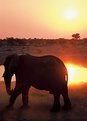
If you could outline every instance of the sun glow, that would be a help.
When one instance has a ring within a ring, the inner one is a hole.
[[[66,64],[66,65],[68,72],[68,81],[70,85],[74,84],[78,84],[77,85],[82,83],[87,82],[87,69],[83,67],[78,66],[73,64]]]
[[[77,16],[77,11],[74,9],[68,8],[70,9],[65,10],[64,15],[65,19],[70,20],[75,20]]]
[[[68,72],[70,84],[71,83],[73,82],[72,78],[73,79],[74,76],[75,78],[76,70],[73,66],[69,66],[68,68]]]

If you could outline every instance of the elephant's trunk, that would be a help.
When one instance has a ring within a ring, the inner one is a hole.
[[[9,95],[11,95],[11,91],[10,87],[6,87],[6,90]]]
[[[7,75],[3,74],[4,79],[6,88],[7,93],[10,95],[12,95],[13,91],[12,89],[11,91],[11,78],[12,76]]]

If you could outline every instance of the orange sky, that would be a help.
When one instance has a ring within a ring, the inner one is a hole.
[[[67,38],[71,38],[71,35],[76,32],[78,32],[80,33],[82,38],[87,37],[86,35],[87,33],[87,0],[0,0],[0,38],[12,37],[27,38],[36,38],[34,37],[41,38],[58,38],[62,37]]]

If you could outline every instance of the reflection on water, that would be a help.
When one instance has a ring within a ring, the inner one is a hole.
[[[66,64],[66,66],[68,70],[68,77],[69,75],[68,79],[68,83],[69,85],[74,84],[80,84],[86,82],[87,82],[87,69],[81,66],[76,65],[72,64],[68,64],[70,63]],[[2,76],[4,72],[4,66],[0,66],[0,81],[3,81],[4,80]],[[15,76],[14,77],[13,75],[12,80],[15,81]]]
[[[87,82],[87,69],[81,66],[76,65],[72,64],[66,64],[66,66],[68,70],[68,74],[69,78],[68,77],[69,83],[70,84],[80,84],[86,82]]]
[[[3,81],[4,80],[2,76],[3,76],[4,70],[4,66],[0,66],[0,81]]]
[[[4,78],[2,77],[4,72],[4,66],[0,66],[0,81],[4,81]],[[14,77],[13,75],[12,80],[15,81],[15,76]]]

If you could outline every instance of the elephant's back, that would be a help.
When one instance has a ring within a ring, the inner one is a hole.
[[[19,72],[21,72],[22,69],[23,71],[24,72],[20,75],[24,76],[22,75],[25,74],[24,77],[27,77],[25,78],[31,80],[30,82],[32,86],[37,87],[35,88],[41,89],[50,90],[50,93],[52,89],[54,92],[56,88],[57,90],[57,87],[60,87],[57,85],[60,85],[61,86],[63,82],[64,84],[65,79],[64,81],[64,76],[67,75],[67,70],[63,62],[64,61],[62,61],[58,58],[54,56],[49,55],[45,56],[35,57],[37,56],[26,55],[22,55],[20,58],[21,63],[20,65],[21,67]],[[54,88],[55,86],[55,89]]]
[[[21,61],[25,62],[25,60],[27,64],[27,60],[29,64],[29,62],[38,63],[44,63],[49,65],[50,64],[56,65],[60,66],[58,65],[62,66],[66,67],[65,66],[62,60],[55,56],[51,55],[39,56],[34,56],[30,55],[26,54],[28,55],[21,55],[21,57],[20,55]]]
[[[59,72],[65,72],[63,73],[68,74],[67,69],[63,61],[59,58],[55,56],[51,55],[45,55],[47,56],[42,56],[37,59],[39,60],[47,65],[50,70],[52,68],[53,70],[53,68],[58,71],[59,69]]]
[[[28,55],[22,55],[20,56],[21,60],[20,58],[21,62],[25,62],[26,64],[29,63],[27,64],[32,63],[35,64],[33,63],[38,63],[43,65],[54,66],[62,67],[66,68],[62,60],[55,56],[50,55],[42,56],[34,56],[30,55],[26,54]]]
[[[42,56],[34,56],[30,55],[26,54],[28,55],[21,55],[20,57],[21,59],[20,58],[23,67],[23,65],[29,68],[29,66],[32,70],[32,68],[35,69],[37,68],[41,70],[41,69],[46,68],[44,69],[51,71],[52,69],[55,73],[56,70],[60,72],[62,72],[66,74],[67,74],[67,70],[62,60],[55,56],[50,55]]]

